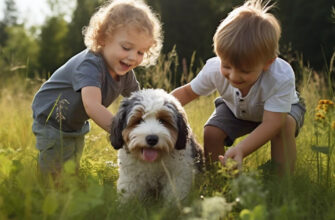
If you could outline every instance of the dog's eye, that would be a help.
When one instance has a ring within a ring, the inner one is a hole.
[[[143,122],[143,119],[141,118],[133,118],[130,122],[128,126],[135,126]]]
[[[163,119],[159,119],[159,122],[164,125],[168,124],[168,122],[167,121]]]

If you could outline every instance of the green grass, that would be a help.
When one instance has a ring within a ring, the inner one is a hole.
[[[327,145],[329,136],[335,138],[335,131],[320,133],[316,141],[315,109],[320,99],[329,98],[328,91],[325,83],[308,69],[304,67],[304,76],[299,89],[306,102],[307,108],[304,125],[297,140],[297,146],[298,156],[295,175],[287,177],[279,178],[268,173],[266,169],[259,169],[270,157],[270,147],[268,143],[255,153],[246,158],[244,162],[244,172],[238,176],[229,172],[218,164],[211,170],[198,176],[190,196],[180,207],[168,207],[159,202],[155,202],[143,204],[137,201],[133,201],[126,206],[122,206],[117,202],[116,183],[118,176],[116,161],[116,152],[109,143],[107,134],[93,123],[91,132],[87,136],[79,174],[75,173],[73,164],[69,163],[65,165],[65,171],[59,187],[51,185],[46,186],[39,178],[37,171],[37,151],[35,147],[35,139],[31,130],[32,119],[31,102],[34,94],[40,86],[41,81],[24,79],[24,77],[14,76],[1,79],[0,86],[0,219],[184,219],[260,219],[335,219],[335,174],[334,157],[330,157],[330,167],[326,167],[327,155],[310,150],[314,144]],[[200,144],[203,139],[203,125],[214,109],[213,100],[217,96],[213,95],[208,97],[202,97],[191,103],[185,107],[191,127]],[[118,103],[114,103],[110,108],[113,113],[117,111]],[[326,174],[326,169],[330,170],[330,176],[327,181]],[[317,155],[321,158],[323,162],[317,161]],[[334,139],[329,143],[334,147]]]

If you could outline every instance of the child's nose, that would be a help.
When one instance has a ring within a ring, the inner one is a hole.
[[[232,70],[229,75],[229,78],[232,80],[237,80],[239,78],[237,72],[234,70]]]

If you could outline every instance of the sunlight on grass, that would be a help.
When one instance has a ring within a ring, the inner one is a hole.
[[[91,121],[91,130],[85,139],[85,147],[81,161],[81,168],[77,174],[70,162],[65,165],[65,171],[59,187],[53,183],[46,186],[39,178],[37,170],[37,151],[35,147],[35,139],[31,130],[32,119],[31,104],[34,94],[42,83],[39,79],[29,80],[19,76],[8,77],[0,82],[0,162],[0,219],[204,219],[208,218],[235,219],[334,219],[335,184],[334,163],[334,157],[318,154],[312,150],[312,146],[327,145],[334,147],[335,132],[332,121],[328,126],[331,130],[321,133],[317,137],[315,120],[316,110],[320,99],[327,99],[334,100],[329,94],[325,81],[320,75],[315,73],[308,68],[302,66],[303,79],[298,89],[306,104],[307,110],[305,117],[305,123],[297,139],[297,161],[295,175],[282,179],[267,174],[258,168],[270,159],[270,147],[269,142],[244,160],[245,171],[239,175],[231,173],[217,163],[212,170],[204,172],[197,177],[189,199],[183,202],[182,209],[175,209],[171,207],[166,207],[159,202],[149,205],[134,201],[126,207],[120,206],[117,199],[116,188],[116,182],[118,177],[117,164],[117,153],[110,144],[108,134]],[[202,97],[185,106],[190,125],[198,142],[202,145],[203,141],[203,126],[214,109],[213,102],[218,94],[214,94],[207,97]],[[116,113],[121,99],[119,99],[108,108],[112,113]],[[245,137],[236,140],[235,145]],[[207,207],[213,203],[218,206]],[[319,126],[319,130],[327,130]],[[157,79],[165,77],[161,75]]]

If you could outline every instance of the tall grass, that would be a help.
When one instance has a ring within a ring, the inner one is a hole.
[[[146,204],[135,201],[121,207],[117,200],[116,183],[118,176],[116,161],[116,151],[111,147],[106,133],[92,122],[92,131],[87,135],[79,175],[75,171],[74,164],[69,163],[65,165],[65,170],[60,186],[44,185],[37,172],[37,151],[35,147],[35,139],[31,130],[32,119],[31,104],[33,96],[42,82],[36,79],[32,80],[19,75],[3,78],[0,81],[0,219],[220,219],[297,219],[335,219],[335,184],[334,157],[331,157],[330,166],[327,168],[327,155],[321,155],[311,149],[312,145],[328,143],[329,135],[335,136],[335,129],[316,137],[315,110],[320,99],[332,99],[326,77],[321,76],[329,73],[316,73],[300,64],[303,79],[298,89],[306,104],[307,108],[304,125],[297,140],[298,159],[294,175],[281,178],[271,175],[263,165],[270,157],[270,147],[268,143],[259,150],[245,159],[243,173],[237,176],[229,172],[218,164],[210,171],[205,172],[197,177],[189,199],[183,203],[181,209],[164,206],[160,201]],[[198,141],[203,142],[203,125],[214,109],[213,102],[217,94],[206,97],[201,97],[185,107],[191,127]],[[162,87],[169,91],[174,88],[166,84],[166,74],[176,74],[174,53],[161,58],[158,65],[137,78],[145,80],[144,87]],[[329,180],[317,170],[320,166],[330,170]],[[117,111],[119,100],[109,108],[113,113]],[[182,78],[187,80],[189,72],[185,72]],[[330,144],[334,146],[334,137]]]

